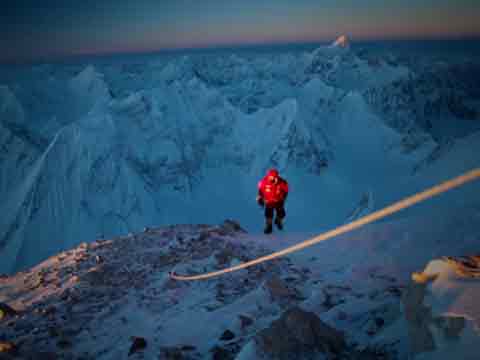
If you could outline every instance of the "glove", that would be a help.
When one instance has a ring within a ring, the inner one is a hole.
[[[262,197],[258,196],[257,196],[256,200],[259,206],[264,207],[265,203],[264,205],[264,201]]]

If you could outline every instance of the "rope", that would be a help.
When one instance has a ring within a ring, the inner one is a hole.
[[[346,233],[370,223],[385,217],[445,192],[451,189],[462,186],[466,183],[480,178],[480,168],[477,168],[455,178],[442,183],[397,202],[389,206],[354,221],[321,234],[313,238],[271,254],[227,268],[220,270],[202,274],[187,276],[189,275],[179,275],[170,271],[170,277],[175,280],[183,281],[207,279],[243,269],[298,251],[333,237]]]

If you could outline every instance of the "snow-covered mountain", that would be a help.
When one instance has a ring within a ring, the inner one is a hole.
[[[331,47],[336,47],[349,48],[350,46],[350,42],[349,38],[345,35],[343,35],[339,37],[332,43]]]
[[[443,64],[430,71],[411,68],[391,58],[372,58],[355,51],[352,46],[325,46],[310,52],[259,54],[199,54],[165,58],[160,56],[137,62],[132,60],[101,62],[91,65],[44,65],[0,71],[0,195],[0,272],[10,272],[25,268],[59,251],[86,241],[138,231],[144,227],[181,223],[217,223],[226,217],[237,219],[248,231],[259,231],[262,226],[262,213],[254,201],[257,182],[267,168],[277,167],[290,184],[292,194],[287,203],[287,230],[301,232],[317,232],[369,212],[401,197],[479,165],[478,89],[465,75],[466,70],[448,70],[450,80],[435,88],[436,95],[430,92],[432,81],[442,78]],[[479,193],[470,187],[455,198],[457,202],[477,202]],[[455,120],[458,131],[450,135],[447,127],[434,125]]]
[[[305,240],[305,234],[258,235],[246,233],[238,223],[229,220],[219,225],[182,225],[153,228],[125,236],[82,244],[50,258],[30,270],[0,278],[0,354],[9,360],[21,358],[116,359],[310,359],[474,359],[478,358],[479,327],[479,257],[458,257],[478,252],[480,206],[456,207],[453,212],[430,213],[372,225],[281,258],[206,281],[183,282],[170,279],[169,272],[192,274],[223,269]]]
[[[392,126],[406,133],[414,127],[420,127],[431,134],[438,142],[453,137],[462,137],[473,131],[478,130],[478,120],[480,115],[478,105],[478,98],[479,94],[478,83],[474,80],[480,76],[480,67],[476,62],[466,61],[464,63],[456,64],[441,63],[426,69],[422,69],[419,73],[379,87],[375,86],[368,89],[364,92],[364,96],[368,103]]]

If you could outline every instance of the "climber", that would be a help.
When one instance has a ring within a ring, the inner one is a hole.
[[[261,207],[265,207],[265,215],[266,223],[264,233],[268,234],[272,233],[272,226],[274,214],[274,211],[276,211],[275,223],[279,230],[283,230],[283,220],[286,215],[284,204],[289,190],[287,181],[280,177],[278,171],[275,169],[271,169],[263,179],[258,184],[258,194],[256,200]]]

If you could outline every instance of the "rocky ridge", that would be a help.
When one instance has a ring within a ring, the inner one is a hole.
[[[316,259],[301,262],[283,258],[210,280],[198,282],[180,282],[169,279],[169,272],[196,273],[220,269],[267,254],[270,250],[255,243],[237,222],[227,221],[219,226],[197,225],[181,225],[147,229],[139,233],[107,240],[98,240],[61,253],[29,270],[0,278],[0,299],[2,311],[0,341],[3,345],[1,356],[6,359],[64,359],[118,359],[122,358],[175,359],[233,359],[256,358],[273,359],[288,358],[293,354],[302,359],[315,359],[322,356],[327,359],[402,359],[398,341],[377,342],[383,331],[400,318],[400,295],[404,285],[397,280],[373,269],[368,277],[369,286],[355,286],[355,280],[326,274],[320,279],[313,275],[308,264]]]

